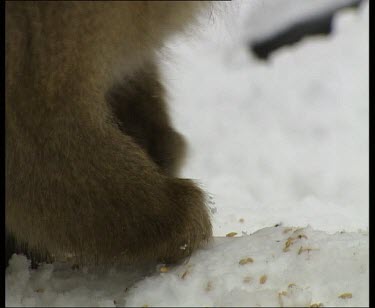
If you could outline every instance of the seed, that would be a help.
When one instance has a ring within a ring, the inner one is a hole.
[[[166,266],[162,266],[159,271],[162,273],[165,273],[169,271],[169,268]]]
[[[344,293],[338,296],[339,298],[346,299],[352,298],[352,293],[346,292],[348,293]]]
[[[267,280],[267,276],[266,275],[262,275],[259,280],[260,284],[264,284]]]
[[[249,257],[247,258],[241,259],[239,262],[240,265],[244,265],[249,263],[253,263],[255,261],[251,258]]]
[[[231,232],[227,234],[226,233],[226,237],[233,237],[238,234],[235,232]]]

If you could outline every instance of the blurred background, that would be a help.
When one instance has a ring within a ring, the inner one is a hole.
[[[195,179],[211,196],[210,205],[212,209],[215,235],[222,236],[229,232],[250,233],[264,227],[275,225],[309,226],[326,232],[368,230],[368,188],[369,47],[368,1],[324,0],[245,0],[226,2],[213,14],[203,16],[198,38],[182,36],[173,38],[160,55],[163,62],[164,81],[169,94],[170,107],[175,126],[186,137],[189,144],[189,155],[181,176]],[[195,37],[197,29],[191,29]]]

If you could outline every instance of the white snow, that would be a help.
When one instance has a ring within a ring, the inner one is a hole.
[[[216,238],[214,243],[194,254],[184,265],[168,268],[168,272],[152,274],[127,289],[135,274],[134,270],[113,270],[103,273],[82,270],[74,271],[60,264],[44,266],[37,271],[29,271],[27,259],[22,256],[13,257],[6,278],[7,306],[123,306],[140,307],[145,305],[162,307],[169,306],[212,306],[216,307],[231,306],[275,306],[307,306],[321,303],[325,306],[368,306],[368,281],[369,277],[368,264],[368,233],[339,233],[332,235],[309,228],[304,229],[277,227],[263,228],[252,235],[233,238]],[[239,261],[251,258],[247,263],[239,265]],[[346,293],[351,294],[351,298],[339,298]],[[143,272],[136,272],[140,277]]]
[[[368,296],[366,285],[368,278],[368,263],[367,254],[368,236],[361,234],[336,234],[330,236],[323,232],[314,231],[310,228],[305,229],[271,228],[263,229],[251,235],[233,239],[229,238],[217,238],[213,246],[200,251],[193,256],[186,265],[175,268],[169,272],[149,277],[140,282],[129,293],[127,300],[128,306],[141,306],[145,304],[152,306],[212,306],[216,307],[229,306],[308,306],[313,303],[322,303],[326,306],[335,306],[366,305]],[[352,293],[352,299],[344,300],[338,297],[344,293]],[[238,262],[251,258],[252,262],[242,265]],[[292,237],[291,245],[285,250],[287,239]],[[283,291],[289,292],[284,296],[277,295]],[[295,287],[287,287],[295,283]],[[261,283],[262,275],[265,281]]]
[[[196,41],[177,38],[168,45],[168,62],[164,66],[165,82],[168,88],[175,125],[187,138],[190,144],[190,156],[181,176],[196,179],[213,197],[216,211],[213,217],[215,240],[209,246],[198,251],[182,265],[168,268],[168,272],[160,273],[160,266],[151,268],[73,269],[63,263],[45,264],[35,270],[29,269],[29,262],[24,256],[13,256],[6,273],[6,306],[287,306],[307,306],[320,303],[326,306],[368,306],[369,285],[368,224],[368,174],[369,62],[368,3],[358,11],[347,11],[340,14],[335,22],[334,36],[306,39],[294,46],[282,49],[271,55],[270,62],[259,62],[250,55],[245,47],[243,24],[252,24],[241,20],[225,33],[214,25]],[[247,5],[248,15],[241,9],[243,18],[266,9],[265,1],[255,1]],[[222,237],[229,232],[238,232],[235,238]],[[257,22],[253,22],[251,32],[256,33]],[[250,258],[247,264],[239,264],[240,260]]]
[[[193,42],[185,45],[180,41],[174,42],[173,60],[166,63],[165,76],[170,92],[171,104],[176,126],[187,138],[190,144],[190,157],[182,176],[197,179],[212,195],[216,203],[215,235],[223,235],[231,231],[240,231],[254,232],[260,228],[281,222],[288,225],[310,225],[317,229],[333,232],[338,230],[357,231],[368,227],[368,136],[369,99],[368,10],[364,7],[359,13],[346,12],[335,23],[335,34],[331,37],[310,38],[293,47],[286,47],[275,52],[268,62],[259,62],[247,54],[247,49],[238,47],[236,38],[223,42],[215,38],[204,38],[205,42]],[[230,44],[233,40],[236,47],[230,51]],[[244,224],[237,224],[240,218],[245,218]]]

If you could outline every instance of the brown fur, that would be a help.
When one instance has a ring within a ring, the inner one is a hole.
[[[196,11],[207,4],[201,2],[157,1],[135,1],[129,2],[113,1],[35,1],[7,1],[6,6],[6,229],[16,242],[49,259],[60,259],[72,254],[79,264],[99,264],[155,261],[174,262],[187,256],[211,237],[211,226],[203,192],[190,180],[175,178],[184,154],[184,139],[172,128],[166,109],[162,87],[159,81],[154,54],[169,36],[179,31],[194,19]],[[180,249],[186,243],[188,248]]]

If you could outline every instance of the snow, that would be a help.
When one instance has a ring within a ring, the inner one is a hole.
[[[215,306],[280,306],[280,301],[285,306],[308,306],[312,303],[320,302],[327,306],[349,306],[353,303],[366,306],[368,294],[366,283],[368,279],[367,247],[368,237],[362,234],[336,234],[330,236],[323,232],[314,231],[310,228],[305,229],[271,228],[263,229],[251,235],[233,239],[227,238],[217,238],[213,246],[200,251],[193,256],[186,265],[175,268],[169,272],[147,278],[138,284],[136,289],[132,289],[127,298],[127,305],[132,306],[141,306],[145,304],[152,306]],[[338,297],[344,293],[352,293],[352,300],[344,300]],[[296,238],[289,248],[284,249],[288,238]],[[251,258],[252,262],[242,265],[238,262]],[[277,295],[283,291],[289,292],[285,297]],[[301,247],[311,249],[299,253]],[[295,283],[295,287],[287,287]],[[334,267],[331,262],[337,262]]]
[[[303,226],[309,224],[314,228],[330,232],[340,230],[355,231],[368,228],[369,160],[368,156],[369,98],[368,94],[369,66],[368,43],[368,11],[364,7],[359,13],[345,12],[334,24],[334,37],[309,38],[296,46],[283,48],[272,54],[269,62],[259,62],[248,54],[248,49],[238,47],[237,37],[224,43],[210,34],[211,40],[204,38],[205,43],[183,44],[179,41],[173,43],[173,60],[165,64],[165,75],[176,126],[188,139],[190,146],[189,160],[181,176],[196,179],[213,197],[217,211],[214,222],[214,234],[221,236],[232,231],[252,231],[281,222],[288,225]],[[238,224],[239,218],[244,218],[246,223]],[[231,41],[236,48],[231,50]]]
[[[29,268],[30,262],[23,256],[13,256],[6,271],[6,306],[282,306],[307,306],[320,303],[325,306],[368,306],[369,285],[368,234],[369,178],[368,135],[369,101],[368,6],[367,2],[357,11],[343,11],[335,21],[334,34],[328,37],[311,38],[273,53],[268,62],[260,62],[251,56],[246,46],[244,24],[251,25],[253,33],[272,27],[246,18],[258,14],[270,14],[265,1],[253,1],[230,28],[214,25],[193,42],[180,37],[171,41],[165,55],[164,74],[175,125],[186,137],[190,145],[189,158],[181,177],[195,178],[215,201],[213,219],[215,240],[209,245],[198,251],[182,265],[165,267],[151,265],[147,268],[75,269],[64,263],[44,264],[34,271]],[[296,16],[295,10],[281,10],[278,19],[285,21]],[[224,237],[230,232],[237,232],[236,237]],[[316,1],[316,9],[323,1]],[[294,1],[287,0],[291,8]]]
[[[249,236],[230,238],[215,238],[214,243],[196,253],[183,265],[168,268],[167,272],[150,275],[133,285],[128,289],[131,271],[113,270],[103,273],[81,270],[75,271],[65,267],[59,269],[58,266],[46,265],[37,271],[29,272],[27,260],[22,256],[13,257],[6,279],[7,305],[23,306],[107,306],[124,305],[133,307],[152,306],[164,307],[169,306],[251,306],[275,306],[305,306],[321,303],[325,306],[368,306],[368,233],[337,233],[333,235],[307,228],[268,227],[264,228]],[[352,297],[341,299],[340,295],[351,293]]]

